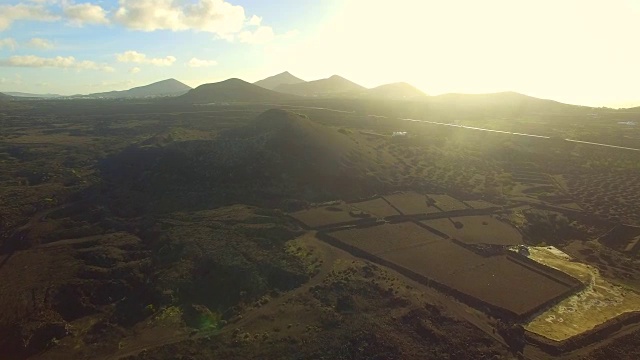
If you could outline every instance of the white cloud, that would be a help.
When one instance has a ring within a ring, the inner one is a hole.
[[[248,22],[248,25],[253,26],[260,26],[262,21],[262,17],[259,17],[255,15],[254,14]]]
[[[218,65],[218,62],[214,60],[204,60],[196,58],[192,58],[187,64],[190,68],[206,67]]]
[[[25,20],[50,21],[58,20],[60,17],[51,13],[47,8],[42,5],[34,5],[18,4],[16,5],[0,5],[0,31],[7,30],[14,21]]]
[[[140,72],[142,70],[138,67],[134,67],[129,70],[129,73],[134,74],[136,74]]]
[[[82,61],[78,61],[72,56],[65,57],[59,56],[52,58],[47,58],[30,55],[24,56],[13,56],[7,59],[0,60],[0,66],[11,67],[19,67],[42,68],[48,67],[59,68],[83,70],[96,70],[108,72],[116,71],[113,68],[105,64],[99,64],[95,62],[86,60]]]
[[[41,49],[50,49],[54,48],[54,46],[52,42],[48,40],[40,38],[32,38],[27,44],[29,47]]]
[[[148,31],[163,30],[180,31],[191,30],[209,32],[222,36],[227,36],[241,31],[245,23],[245,12],[242,6],[233,5],[223,0],[200,0],[193,4],[186,4],[182,5],[172,0],[120,0],[118,9],[115,13],[115,20],[128,28],[137,30]]]
[[[254,32],[248,31],[244,31],[237,35],[240,42],[251,44],[262,44],[267,43],[271,41],[275,38],[275,35],[272,28],[268,26],[259,26]]]
[[[167,56],[163,58],[148,58],[145,54],[134,51],[127,51],[120,54],[116,54],[117,61],[124,63],[132,63],[149,64],[157,66],[171,66],[177,59],[173,56]]]
[[[5,48],[5,47],[10,49],[14,51],[18,44],[17,43],[13,38],[6,38],[4,39],[0,39],[0,49]]]
[[[63,11],[70,24],[77,26],[82,26],[85,24],[108,24],[107,12],[100,6],[89,3],[83,3],[81,4],[64,4]]]
[[[286,33],[279,35],[278,36],[284,39],[291,39],[297,37],[299,34],[300,36],[300,31],[296,29],[288,31]]]

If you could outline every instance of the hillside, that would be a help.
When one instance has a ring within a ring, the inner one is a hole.
[[[372,190],[371,186],[379,185],[376,179],[366,177],[366,169],[379,166],[369,154],[373,150],[366,144],[357,142],[355,138],[336,129],[319,124],[305,117],[284,110],[272,109],[263,113],[247,125],[221,132],[215,140],[200,140],[174,141],[153,146],[133,146],[103,162],[102,173],[120,192],[128,193],[128,189],[144,188],[150,203],[160,202],[172,207],[178,206],[184,202],[184,194],[200,193],[207,194],[215,193],[216,200],[206,199],[202,194],[197,201],[205,201],[210,204],[217,201],[236,203],[241,202],[252,204],[258,199],[267,197],[273,199],[302,198],[310,200],[326,199],[327,195],[337,193],[352,197]],[[162,206],[154,205],[149,211],[157,210]]]
[[[279,92],[302,96],[321,97],[341,95],[348,93],[365,91],[366,88],[337,75],[335,75],[328,78],[296,84],[284,84],[277,87],[274,90]]]
[[[259,151],[272,156],[271,164],[260,170],[269,176],[278,176],[282,174],[287,174],[299,180],[304,184],[318,184],[318,179],[329,177],[340,177],[344,169],[341,164],[341,160],[351,152],[356,151],[356,144],[348,138],[334,129],[313,122],[307,118],[288,111],[277,109],[271,109],[258,116],[245,139],[267,139],[260,146]]]
[[[82,97],[100,98],[138,98],[149,97],[172,96],[178,96],[185,93],[192,88],[174,79],[167,79],[147,85],[133,88],[128,90],[120,91],[115,91],[99,93],[95,93],[87,95],[83,95]]]
[[[240,102],[252,102],[277,101],[289,99],[293,98],[293,96],[269,90],[247,82],[240,79],[233,78],[221,82],[206,84],[200,86],[179,97],[179,100],[196,104],[201,103]]]
[[[375,88],[369,89],[358,95],[364,98],[380,99],[401,100],[414,100],[423,99],[427,97],[425,93],[407,83],[402,82],[398,83],[394,83],[382,85]]]
[[[277,87],[281,85],[286,84],[290,85],[295,84],[304,83],[305,81],[301,79],[294,76],[287,71],[258,81],[254,83],[254,84],[269,90],[273,90]]]
[[[429,102],[435,109],[463,111],[481,113],[506,114],[513,115],[527,113],[544,113],[548,114],[561,113],[583,112],[590,107],[566,104],[551,100],[541,99],[513,92],[499,92],[501,93],[477,94],[445,94],[428,98]]]
[[[12,97],[3,93],[0,93],[0,101],[3,102],[12,100]]]

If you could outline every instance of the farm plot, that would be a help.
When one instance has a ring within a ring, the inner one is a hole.
[[[361,202],[353,203],[349,204],[349,205],[379,218],[382,218],[395,215],[399,215],[399,212],[390,205],[384,199],[380,198],[369,200]]]
[[[331,233],[331,236],[346,244],[363,250],[373,255],[379,255],[390,251],[430,244],[436,242],[443,242],[440,238],[424,229],[412,222],[406,222],[402,223],[388,224],[380,226],[375,226],[363,228],[357,228],[339,231]]]
[[[470,295],[486,302],[506,309],[520,316],[531,312],[556,298],[568,294],[571,290],[570,285],[558,280],[554,280],[542,273],[531,269],[511,260],[508,256],[497,256],[487,258],[477,266],[466,268],[451,275],[449,280],[452,285]]]
[[[321,228],[331,226],[337,226],[364,221],[372,216],[350,205],[344,204],[336,204],[336,205],[317,207],[292,213],[289,215],[310,228]]]
[[[464,203],[448,195],[439,195],[431,194],[427,196],[435,203],[435,206],[444,212],[459,210],[464,210],[469,209]]]
[[[485,258],[450,241],[441,238],[413,223],[408,222],[336,231],[326,235],[349,248],[354,248],[371,256],[370,260],[379,262],[452,294],[478,308],[483,309],[487,306],[502,313],[518,316],[524,316],[565,294],[572,292],[572,286],[561,280],[555,278],[554,274],[545,272],[545,267],[534,268],[512,260],[507,255]]]
[[[396,208],[404,215],[429,214],[441,212],[438,208],[429,203],[429,199],[425,195],[409,191],[411,192],[405,192],[384,196],[387,201]]]
[[[500,206],[489,202],[484,200],[468,200],[463,202],[470,207],[474,209],[486,209],[499,208]]]
[[[518,245],[524,243],[522,236],[514,227],[509,224],[487,215],[481,216],[470,216],[446,218],[421,221],[421,223],[447,236],[468,244]]]

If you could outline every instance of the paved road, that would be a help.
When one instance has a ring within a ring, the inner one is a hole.
[[[425,120],[406,118],[399,118],[399,120],[406,121],[423,123],[467,129],[481,131],[497,133],[501,133],[509,135],[520,136],[544,139],[551,139],[551,137],[547,136],[506,131],[482,128],[449,123],[445,123]],[[572,139],[564,139],[562,140],[581,144],[605,147],[633,151],[640,151],[640,149],[620,146],[600,143],[590,142]],[[296,106],[290,105],[265,104],[263,105],[283,106],[300,109],[322,110],[336,112],[354,114],[356,111],[349,111],[326,108],[318,107],[310,107],[295,105]],[[389,117],[380,115],[368,114],[367,117],[380,118],[389,118]]]
[[[613,145],[597,143],[582,141],[579,140],[565,139],[567,141],[584,144],[590,145],[594,145],[608,147],[612,148],[628,150],[635,151],[640,151],[640,149],[625,147]]]
[[[438,125],[448,126],[474,130],[484,131],[488,132],[501,133],[513,135],[539,138],[550,139],[550,137],[546,136],[537,135],[521,133],[512,132],[497,130],[482,128],[475,127],[462,125],[449,123],[445,123],[423,120],[404,118],[399,119],[405,121],[426,123]]]
[[[483,131],[513,135],[530,137],[546,139],[550,139],[552,137],[546,136],[505,131],[489,129],[469,126],[447,123],[445,123],[423,120],[405,118],[401,118],[400,120],[433,124],[454,127]],[[584,141],[571,139],[563,139],[566,141],[583,144],[613,148],[627,150],[636,151],[640,151],[640,149],[633,148],[614,145],[591,142]]]

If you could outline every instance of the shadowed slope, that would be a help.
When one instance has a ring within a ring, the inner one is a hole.
[[[168,79],[147,85],[133,88],[128,90],[120,91],[114,91],[101,93],[97,93],[86,95],[86,97],[115,98],[129,98],[144,97],[167,96],[176,96],[184,94],[192,88],[174,79]]]
[[[273,90],[280,85],[287,84],[295,84],[304,83],[305,81],[301,79],[296,77],[288,72],[285,72],[260,80],[254,83],[254,84],[269,90]]]
[[[418,100],[427,98],[426,94],[409,84],[402,82],[394,83],[382,85],[372,89],[370,89],[362,93],[361,96],[365,98],[397,100]]]
[[[551,100],[541,99],[513,92],[499,92],[501,93],[479,94],[447,94],[431,97],[430,101],[435,104],[452,109],[459,108],[474,110],[480,110],[503,109],[507,108],[518,109],[523,112],[535,111],[542,112],[562,112],[576,110],[585,110],[589,107],[566,104]]]
[[[0,102],[12,101],[12,97],[3,93],[0,93]]]
[[[299,198],[311,200],[326,199],[340,194],[351,198],[377,190],[376,186],[380,185],[376,178],[366,176],[366,169],[378,166],[368,155],[372,149],[335,129],[318,124],[305,117],[283,110],[272,109],[265,112],[248,125],[223,132],[214,140],[173,141],[149,146],[134,145],[103,161],[101,169],[105,182],[114,192],[123,195],[123,201],[128,204],[134,203],[142,207],[148,203],[155,212],[164,207],[175,208],[182,206],[198,207],[200,203],[209,207],[216,203],[254,203],[259,199],[274,199]],[[140,197],[132,202],[132,196]]]
[[[277,87],[274,90],[284,93],[292,94],[302,96],[327,96],[340,95],[346,93],[363,91],[367,89],[359,85],[337,75],[334,75],[329,78],[297,84],[284,84]]]
[[[233,78],[221,82],[202,85],[190,91],[186,94],[178,98],[188,102],[195,103],[236,102],[251,102],[274,101],[284,100],[293,98],[292,96],[272,91],[244,81],[240,79]]]

